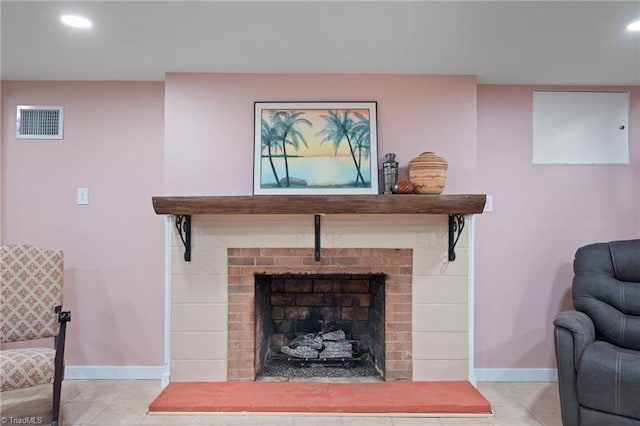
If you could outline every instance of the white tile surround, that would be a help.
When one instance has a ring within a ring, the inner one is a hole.
[[[447,215],[328,215],[321,218],[321,246],[327,248],[413,248],[412,305],[413,327],[413,380],[472,380],[473,338],[469,324],[474,308],[469,302],[473,295],[472,222],[470,216],[456,248],[456,261],[448,262],[448,236]],[[170,253],[170,298],[169,309],[170,381],[223,381],[227,379],[227,248],[260,247],[314,247],[313,215],[192,215],[192,261],[183,261],[184,248],[175,229],[171,232]]]

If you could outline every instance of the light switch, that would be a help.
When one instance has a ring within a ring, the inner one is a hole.
[[[88,188],[84,187],[81,187],[77,188],[77,204],[80,205],[88,205],[89,203]]]

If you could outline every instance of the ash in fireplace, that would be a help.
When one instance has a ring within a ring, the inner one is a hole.
[[[286,359],[271,359],[262,371],[257,375],[256,380],[261,381],[272,380],[281,381],[292,379],[308,379],[312,380],[323,379],[345,379],[350,380],[354,379],[381,380],[381,376],[369,359],[366,359],[359,363],[346,367],[338,365],[332,366],[325,364],[320,364],[308,363],[303,366],[291,362]]]

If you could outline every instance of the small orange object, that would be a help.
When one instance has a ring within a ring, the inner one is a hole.
[[[393,193],[398,194],[412,194],[414,191],[415,187],[413,183],[409,181],[405,180],[399,180],[393,189]]]

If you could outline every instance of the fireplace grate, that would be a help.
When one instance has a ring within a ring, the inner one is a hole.
[[[288,357],[287,361],[293,365],[303,368],[308,367],[339,367],[347,369],[354,368],[364,360],[364,357],[358,356],[346,358],[326,358],[308,359],[292,358]]]
[[[322,381],[330,380],[345,381],[383,381],[382,376],[368,356],[364,356],[354,363],[352,359],[348,364],[349,365],[317,362],[312,363],[302,360],[290,361],[285,357],[278,356],[272,358],[268,361],[263,369],[256,377],[256,381],[271,381],[308,380],[312,381],[318,379]]]

